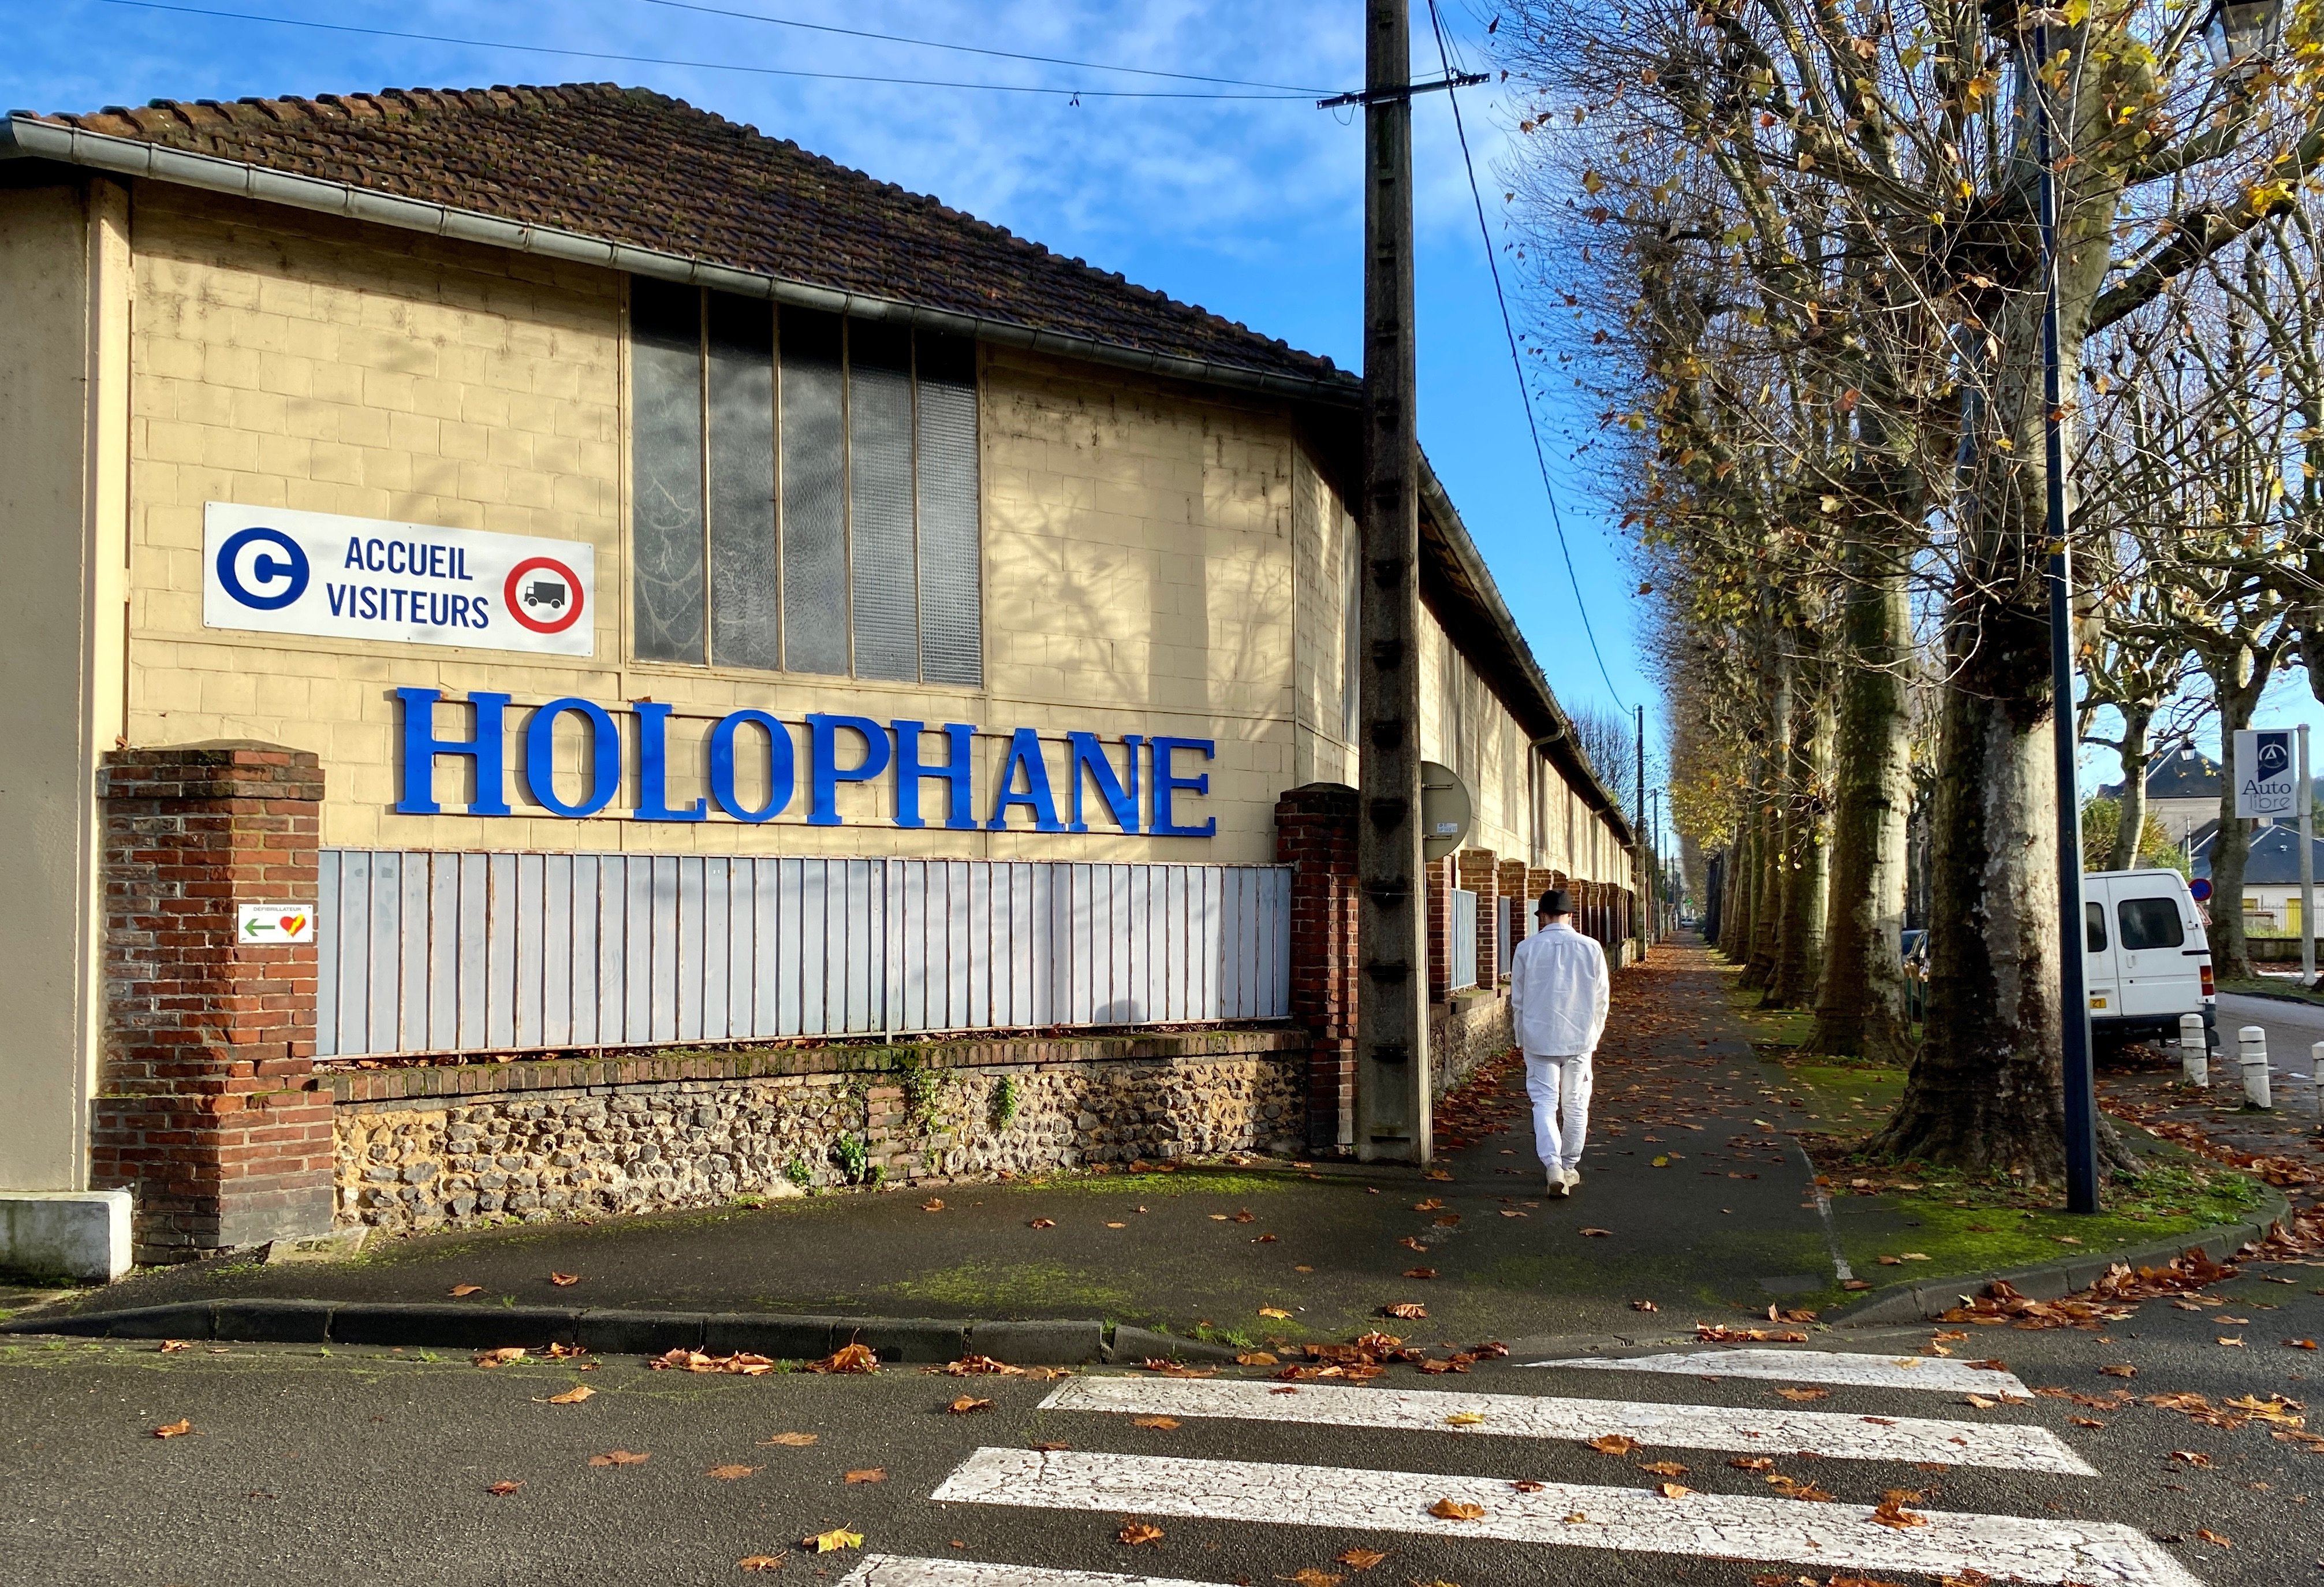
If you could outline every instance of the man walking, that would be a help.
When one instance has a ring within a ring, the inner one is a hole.
[[[1578,1164],[1583,1149],[1592,1084],[1592,1056],[1609,1015],[1609,976],[1602,946],[1572,927],[1570,895],[1564,889],[1552,888],[1541,895],[1537,913],[1538,931],[1516,946],[1510,971],[1512,1026],[1526,1063],[1527,1093],[1532,1103],[1536,1152],[1544,1167],[1549,1195],[1565,1197],[1580,1184]]]

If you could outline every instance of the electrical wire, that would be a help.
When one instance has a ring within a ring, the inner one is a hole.
[[[1134,89],[1080,88],[937,79],[920,79],[865,73],[844,73],[636,55],[619,52],[479,40],[166,4],[160,0],[100,0],[104,4],[178,14],[263,23],[372,37],[571,58],[816,80],[1050,96],[1077,102],[1084,98],[1169,100],[1249,101],[1307,104],[1309,91],[1225,93]]]
[[[1330,89],[1081,60],[885,33],[701,4],[696,0],[641,0],[645,4],[705,14],[846,37],[978,55],[991,58],[1213,85],[1278,90],[1300,94],[1329,94]]]
[[[1526,414],[1529,434],[1561,552],[1586,637],[1603,681],[1618,709],[1628,710],[1612,679],[1591,622],[1589,608],[1582,597],[1555,493],[1546,464],[1545,453],[1497,261],[1455,89],[1447,88],[1446,97],[1452,110],[1507,341]],[[1443,73],[1450,78],[1454,71],[1435,0],[1428,3]]]

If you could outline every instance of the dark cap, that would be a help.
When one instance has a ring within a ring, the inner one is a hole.
[[[1561,888],[1552,888],[1542,893],[1536,912],[1545,915],[1570,915],[1572,911],[1572,899],[1568,890]]]

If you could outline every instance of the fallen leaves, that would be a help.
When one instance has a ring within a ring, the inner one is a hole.
[[[191,1349],[190,1342],[180,1340],[163,1339],[157,1347],[157,1353],[171,1353]]]
[[[174,1423],[160,1426],[152,1429],[152,1435],[158,1439],[165,1440],[192,1434],[194,1430],[189,1419],[181,1419]]]
[[[2101,1364],[2098,1370],[2101,1374],[2122,1379],[2131,1379],[2136,1377],[2136,1369],[2135,1365],[2127,1363]]]
[[[2245,1340],[2239,1336],[2227,1336],[2223,1335],[2216,1337],[2216,1342],[2218,1346],[2242,1348],[2245,1344]]]
[[[2311,1339],[2290,1339],[2283,1341],[2284,1347],[2313,1352],[2319,1349],[2318,1342]]]
[[[1830,1391],[1826,1389],[1798,1387],[1778,1387],[1773,1391],[1779,1397],[1796,1403],[1804,1403],[1829,1398]]]
[[[453,1287],[447,1294],[452,1297],[463,1297],[483,1292],[484,1286],[470,1283],[465,1283]]]
[[[650,1459],[650,1452],[637,1452],[617,1449],[589,1457],[587,1463],[594,1468],[606,1468],[642,1464]]]
[[[1697,1324],[1696,1336],[1699,1342],[1805,1342],[1809,1335],[1795,1329],[1733,1328],[1725,1325]]]
[[[1674,1499],[1684,1498],[1693,1494],[1695,1490],[1674,1481],[1664,1481],[1655,1486],[1653,1491],[1665,1499]]]
[[[1444,1421],[1446,1425],[1455,1426],[1471,1426],[1482,1425],[1486,1419],[1484,1416],[1476,1411],[1452,1413],[1445,1416]]]
[[[1830,1502],[1833,1498],[1832,1494],[1817,1487],[1812,1481],[1796,1480],[1781,1473],[1770,1473],[1763,1480],[1788,1498],[1804,1502]]]
[[[682,1370],[697,1373],[725,1373],[751,1376],[763,1375],[776,1370],[776,1362],[766,1356],[739,1352],[724,1357],[682,1349],[674,1349],[660,1356],[653,1358],[648,1363],[651,1369]],[[819,1365],[813,1365],[807,1370],[825,1370]]]
[[[958,1377],[977,1376],[1025,1376],[1026,1369],[1005,1363],[986,1355],[971,1353],[946,1364],[941,1370],[944,1374]]]
[[[1125,1523],[1117,1534],[1117,1540],[1123,1545],[1135,1547],[1158,1544],[1165,1536],[1163,1529],[1148,1523],[1132,1520]]]
[[[1664,1461],[1641,1464],[1637,1469],[1652,1475],[1672,1478],[1689,1474],[1689,1468],[1676,1462]]]
[[[1892,1494],[1882,1500],[1867,1518],[1875,1524],[1901,1531],[1931,1525],[1928,1517],[1908,1510],[1901,1498]]]
[[[961,1416],[991,1410],[994,1402],[989,1398],[981,1398],[963,1394],[951,1401],[946,1408],[949,1415]]]
[[[735,1463],[728,1463],[709,1468],[706,1474],[711,1478],[722,1481],[736,1481],[747,1478],[756,1473],[761,1467]]]
[[[1337,1563],[1357,1571],[1368,1570],[1383,1562],[1388,1556],[1386,1553],[1351,1545],[1335,1557]]]
[[[1146,1416],[1132,1417],[1132,1426],[1150,1430],[1175,1430],[1181,1426],[1177,1419],[1166,1416]]]
[[[920,1209],[925,1213],[939,1213],[945,1210],[945,1203],[940,1198],[933,1197],[920,1204]]]
[[[1771,1457],[1739,1456],[1731,1459],[1726,1463],[1732,1468],[1755,1472],[1764,1472],[1773,1469],[1775,1462]]]
[[[1238,1353],[1235,1358],[1237,1364],[1249,1367],[1274,1366],[1279,1364],[1279,1358],[1267,1351],[1250,1351]]]
[[[835,1351],[831,1356],[807,1365],[804,1370],[810,1372],[840,1375],[871,1375],[879,1370],[878,1354],[871,1348],[859,1342],[852,1342]]]
[[[547,1398],[546,1403],[556,1405],[569,1405],[581,1403],[594,1397],[596,1391],[586,1385],[577,1385],[567,1390]]]
[[[1051,1229],[1056,1226],[1055,1219],[1043,1217],[1029,1221],[1028,1227],[1037,1230]]]
[[[1655,1313],[1659,1309],[1655,1302],[1650,1299],[1634,1299],[1628,1303],[1632,1310],[1643,1313]]]
[[[1283,1579],[1293,1582],[1296,1587],[1337,1587],[1342,1579],[1341,1575],[1326,1573],[1314,1567],[1303,1567]]]
[[[1509,1484],[1513,1491],[1520,1493],[1534,1493],[1545,1490],[1546,1484],[1541,1481],[1529,1480],[1514,1480]]]
[[[1401,1320],[1424,1320],[1428,1315],[1425,1306],[1417,1302],[1401,1302],[1384,1306],[1381,1309],[1382,1315]]]
[[[2199,1540],[2208,1543],[2223,1549],[2231,1549],[2233,1545],[2230,1539],[2207,1527],[2198,1527],[2195,1535]]]
[[[844,1475],[844,1481],[849,1485],[875,1484],[885,1481],[888,1474],[884,1467],[872,1467],[848,1471]]]
[[[779,1432],[765,1440],[758,1441],[763,1446],[802,1447],[811,1446],[818,1442],[819,1435],[814,1433],[798,1432]]]
[[[784,1562],[777,1556],[761,1555],[744,1557],[737,1562],[738,1568],[751,1572],[772,1572],[781,1570]]]
[[[480,1352],[474,1357],[474,1364],[480,1369],[492,1369],[523,1359],[528,1352],[522,1347],[503,1347]]]
[[[555,1287],[565,1287],[576,1285],[581,1281],[581,1275],[552,1271],[549,1276],[549,1282]]]
[[[2199,1468],[2209,1468],[2214,1463],[2209,1456],[2200,1452],[2187,1450],[2173,1450],[2169,1453],[2166,1458],[2171,1461],[2183,1463]]]
[[[843,1527],[836,1527],[825,1532],[801,1538],[801,1546],[809,1548],[818,1555],[862,1546],[863,1535]]]
[[[1607,1229],[1592,1227],[1584,1227],[1578,1232],[1582,1236],[1598,1238],[1609,1237],[1612,1232]]]
[[[1608,1434],[1585,1441],[1586,1446],[1600,1453],[1619,1457],[1626,1457],[1643,1446],[1637,1441],[1620,1434]]]
[[[1975,1408],[1981,1410],[1995,1409],[2000,1402],[1995,1399],[1988,1398],[1973,1393],[1964,1396],[1964,1402]]]
[[[1257,1315],[1265,1318],[1282,1320],[1289,1320],[1293,1315],[1290,1311],[1279,1307],[1265,1306],[1258,1309]]]
[[[488,1484],[485,1490],[488,1494],[499,1497],[505,1497],[512,1495],[521,1490],[526,1484],[521,1481],[502,1480]]]
[[[1485,1508],[1480,1504],[1454,1499],[1448,1497],[1440,1499],[1428,1508],[1427,1513],[1436,1518],[1457,1521],[1473,1521],[1481,1519],[1485,1514]]]
[[[1403,1276],[1411,1279],[1432,1280],[1438,1277],[1438,1270],[1430,1267],[1420,1267],[1405,1270]]]

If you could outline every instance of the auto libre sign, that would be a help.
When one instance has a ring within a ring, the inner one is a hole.
[[[593,654],[593,548],[588,544],[214,502],[204,507],[204,625],[210,628],[481,648],[567,656]]]
[[[755,825],[792,811],[812,826],[846,825],[837,807],[842,784],[880,784],[894,827],[1088,833],[1093,821],[1128,834],[1206,838],[1216,835],[1216,817],[1194,817],[1186,805],[1207,795],[1214,741],[1130,734],[1110,742],[1077,730],[1047,745],[1030,726],[1009,730],[994,779],[979,789],[976,726],[814,712],[795,725],[750,707],[724,715],[688,745],[672,744],[670,705],[645,700],[606,705],[570,696],[522,708],[503,693],[479,691],[448,700],[435,687],[397,687],[401,714],[397,814],[444,815],[434,788],[438,761],[470,762],[475,793],[461,813],[476,817],[510,817],[511,734],[518,736],[517,770],[531,800],[553,816],[575,820],[605,815],[652,822],[701,822],[717,817]],[[669,791],[671,761],[681,756],[707,781],[708,796],[673,806]],[[560,744],[579,751],[562,786],[556,771]],[[632,798],[618,810],[625,762],[636,767]]]

